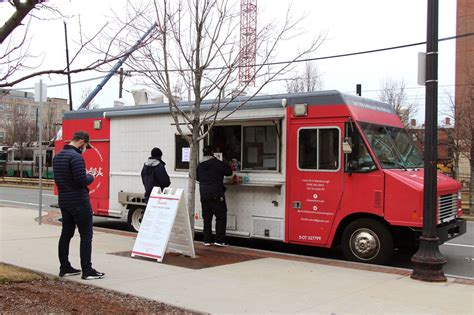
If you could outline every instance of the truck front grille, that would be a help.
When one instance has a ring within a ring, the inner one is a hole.
[[[450,194],[446,195],[443,195],[438,198],[438,224],[451,221],[452,220],[456,218],[458,205],[458,198],[457,194]]]

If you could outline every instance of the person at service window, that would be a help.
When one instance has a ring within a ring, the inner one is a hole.
[[[148,203],[149,198],[152,191],[153,187],[160,187],[162,191],[171,184],[170,179],[165,167],[166,163],[162,161],[162,151],[156,147],[151,150],[151,155],[148,159],[144,164],[141,172],[141,176],[142,180],[145,190],[145,195],[144,193],[146,203]]]
[[[62,216],[62,229],[58,247],[58,251],[60,263],[60,277],[77,275],[81,273],[81,270],[73,268],[68,258],[70,241],[74,235],[76,225],[80,235],[80,255],[82,274],[82,279],[88,280],[104,278],[105,274],[92,268],[91,258],[93,230],[93,211],[90,203],[88,186],[93,182],[94,178],[92,175],[86,173],[85,163],[82,155],[90,145],[89,133],[82,131],[78,131],[74,133],[72,140],[53,158],[53,166],[54,178],[58,191],[58,202]]]
[[[204,236],[204,246],[210,246],[212,241],[212,220],[214,215],[216,218],[216,232],[214,245],[219,246],[225,246],[227,210],[225,195],[226,188],[223,183],[224,176],[231,176],[233,173],[231,167],[213,156],[214,152],[211,146],[204,146],[203,151],[204,157],[197,167],[197,180],[200,184],[199,190],[202,208],[202,213],[204,224],[203,228]]]

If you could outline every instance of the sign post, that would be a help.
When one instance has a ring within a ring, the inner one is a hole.
[[[42,183],[43,173],[42,175],[43,167],[42,140],[43,122],[43,105],[47,100],[47,87],[40,79],[40,83],[35,83],[35,101],[39,103],[39,108],[38,113],[39,111],[38,128],[38,139],[39,145],[38,149],[39,163],[39,173],[38,171],[39,177],[39,216],[38,221],[40,226],[42,223]]]
[[[131,255],[132,257],[141,256],[155,259],[162,263],[166,250],[186,255],[195,258],[193,238],[189,217],[183,199],[183,189],[177,189],[173,195],[171,188],[166,188],[162,193],[160,188],[154,187],[150,196]]]

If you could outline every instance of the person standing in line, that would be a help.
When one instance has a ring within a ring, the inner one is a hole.
[[[87,186],[93,182],[94,178],[92,175],[86,173],[85,163],[82,155],[89,145],[89,134],[83,131],[79,131],[74,134],[72,139],[69,144],[64,145],[63,150],[56,155],[53,160],[53,166],[54,178],[58,191],[58,201],[62,216],[62,230],[58,246],[58,250],[60,265],[59,277],[76,275],[80,274],[81,270],[75,269],[71,264],[69,260],[69,246],[77,225],[80,236],[80,255],[82,274],[82,279],[88,280],[104,278],[105,274],[92,268],[91,256],[92,252],[93,222],[93,213],[89,198],[89,191]]]
[[[223,183],[224,176],[231,176],[233,172],[230,166],[214,157],[212,147],[206,145],[203,149],[203,159],[197,167],[197,180],[200,185],[199,189],[202,208],[202,212],[204,224],[203,230],[204,234],[204,246],[210,246],[212,239],[212,220],[214,215],[216,218],[216,232],[214,245],[222,247],[226,245],[225,241],[226,233],[227,207],[225,197],[225,187]]]
[[[171,184],[170,179],[165,167],[166,163],[162,161],[162,151],[158,148],[154,147],[151,151],[151,156],[144,164],[141,172],[141,176],[143,184],[145,188],[145,200],[147,204],[153,188],[154,186],[160,187],[162,191]]]

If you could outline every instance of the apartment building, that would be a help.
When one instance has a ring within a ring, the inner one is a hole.
[[[39,113],[39,103],[35,102],[34,97],[34,93],[17,91],[4,89],[0,89],[0,144],[12,145],[14,143],[19,143],[36,141],[40,131],[38,127]],[[45,140],[51,139],[56,133],[62,122],[62,114],[70,109],[66,99],[56,98],[48,98],[42,109],[42,116],[43,122],[42,135]]]

